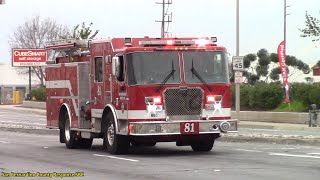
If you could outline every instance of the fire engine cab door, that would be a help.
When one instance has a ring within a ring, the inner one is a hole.
[[[102,118],[102,112],[105,104],[104,101],[104,80],[105,82],[104,73],[104,61],[102,56],[93,56],[91,66],[91,97],[92,117],[95,118]]]
[[[121,128],[123,124],[123,127],[128,127],[124,125],[127,123],[128,115],[128,106],[127,89],[125,81],[125,69],[124,56],[121,54],[117,54],[112,60],[112,70],[111,83],[114,83],[111,85],[112,97],[112,102],[117,111],[118,120],[119,122],[118,123],[122,124],[120,128]],[[121,129],[119,130],[118,128],[118,131],[122,131]]]

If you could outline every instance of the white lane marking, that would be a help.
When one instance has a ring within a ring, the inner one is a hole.
[[[320,153],[308,153],[306,154],[313,155],[320,155]]]
[[[300,149],[298,148],[262,148],[260,149],[269,150],[291,150]]]
[[[267,131],[274,132],[285,131],[287,130],[283,130],[269,129],[249,129],[252,131]]]
[[[262,151],[254,150],[242,149],[235,149],[239,151],[253,152],[264,152]]]
[[[214,170],[214,172],[220,172],[222,170]]]
[[[0,121],[0,123],[7,123],[18,124],[22,124],[35,125],[41,125],[46,126],[46,124],[40,123],[31,123],[23,122],[9,121]]]
[[[293,154],[279,153],[269,153],[269,155],[276,156],[281,156],[294,157],[307,158],[311,158],[320,159],[320,156],[316,156],[304,155],[297,155]]]
[[[4,141],[0,141],[0,143],[9,144],[9,142]]]
[[[139,160],[131,159],[123,158],[112,156],[103,155],[97,154],[92,154],[95,156],[101,157],[105,157],[113,159],[117,159],[122,160],[134,162],[139,162]]]
[[[43,147],[44,149],[48,149],[48,147]]]

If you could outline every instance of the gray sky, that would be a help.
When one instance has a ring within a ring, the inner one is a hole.
[[[36,15],[43,17],[50,17],[65,25],[72,26],[84,22],[94,22],[94,28],[101,30],[97,38],[116,37],[138,37],[147,35],[152,37],[160,35],[160,24],[154,21],[161,18],[161,6],[156,4],[156,0],[42,0],[6,0],[6,4],[0,7],[0,62],[11,62],[11,51],[8,41],[9,37],[18,26],[28,19]],[[198,37],[207,36],[217,36],[219,45],[225,46],[232,55],[235,55],[235,6],[236,0],[173,0],[173,4],[168,11],[173,13],[173,21],[169,29],[173,36],[194,36]],[[283,0],[240,0],[240,31],[240,54],[245,55],[249,53],[255,53],[261,48],[265,48],[270,52],[276,52],[278,44],[283,40]],[[287,12],[292,14],[288,16],[287,35],[287,54],[295,56],[307,63],[313,65],[320,59],[320,44],[316,49],[317,44],[312,43],[310,39],[301,38],[299,28],[304,28],[305,11],[309,11],[314,16],[320,17],[320,0],[287,0],[288,5],[291,5]]]

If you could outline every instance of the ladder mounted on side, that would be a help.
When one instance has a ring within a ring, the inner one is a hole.
[[[59,55],[63,57],[67,57],[69,58],[69,62],[72,62],[73,60],[73,56],[77,55],[80,56],[83,54],[87,54],[91,52],[90,51],[91,39],[84,40],[68,39],[63,39],[61,40],[57,40],[49,42],[46,43],[45,48],[47,50],[52,50]]]
[[[90,47],[90,45],[92,40],[85,40],[67,39],[62,39],[64,40],[59,40],[48,42],[46,43],[45,48],[48,50],[65,50],[78,49],[80,48],[84,50],[88,50]]]

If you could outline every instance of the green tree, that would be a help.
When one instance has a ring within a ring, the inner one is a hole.
[[[279,81],[281,72],[280,66],[279,68],[278,54],[274,53],[269,54],[269,52],[265,49],[261,49],[256,53],[258,54],[249,54],[245,56],[244,57],[244,65],[245,71],[243,74],[246,78],[249,84],[254,84],[260,81],[263,82],[275,81]],[[286,58],[287,71],[289,75],[289,77],[294,74],[300,71],[301,71],[305,74],[309,74],[310,72],[310,67],[305,63],[293,56],[288,55]],[[292,72],[290,72],[288,67],[291,67]]]
[[[79,39],[92,39],[98,34],[99,30],[95,30],[93,33],[93,29],[92,31],[91,26],[93,25],[92,21],[87,27],[84,21],[81,26],[81,27],[80,29],[80,24],[76,25],[73,29],[72,34],[72,38]]]
[[[311,38],[313,42],[319,41],[320,39],[320,23],[319,19],[316,18],[312,16],[307,12],[305,14],[306,21],[305,19],[305,28],[299,30],[302,32],[301,37],[306,37]]]

